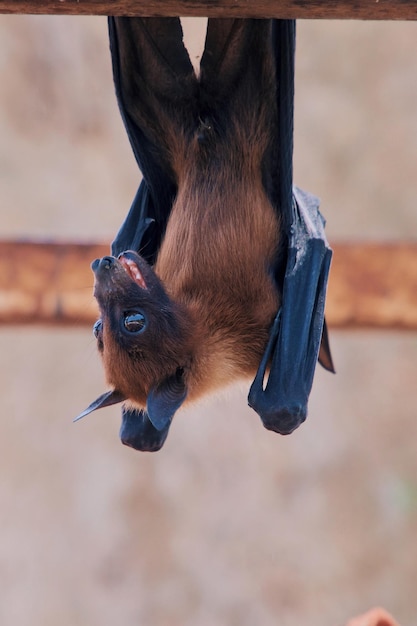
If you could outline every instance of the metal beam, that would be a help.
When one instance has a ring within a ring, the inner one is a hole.
[[[382,20],[417,20],[417,0],[255,0],[251,2],[247,0],[156,0],[143,1],[139,0],[0,0],[0,13],[17,14],[96,15],[179,16],[234,17],[262,18],[267,17],[283,18]]]
[[[0,242],[0,324],[12,324],[91,325],[97,317],[97,308],[92,294],[93,280],[90,264],[93,259],[109,254],[109,246],[102,244],[15,242]],[[368,328],[417,330],[417,243],[400,243],[391,244],[365,243],[348,244],[344,243],[335,244],[327,298],[326,316],[330,326],[347,329]]]
[[[375,243],[335,244],[328,291],[327,310],[330,325],[342,328],[358,328],[417,329],[417,243],[397,242],[399,243]]]

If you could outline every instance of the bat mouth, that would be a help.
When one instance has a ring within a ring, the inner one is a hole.
[[[142,289],[148,289],[143,273],[140,268],[136,260],[132,259],[133,253],[128,251],[123,253],[119,255],[118,260],[121,265],[130,278]]]

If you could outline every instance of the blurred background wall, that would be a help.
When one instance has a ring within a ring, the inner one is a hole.
[[[7,626],[254,626],[335,626],[374,604],[384,604],[404,626],[416,625],[417,533],[417,337],[414,333],[331,332],[337,376],[317,370],[307,423],[286,439],[264,430],[256,414],[246,407],[247,390],[243,385],[177,416],[164,449],[155,455],[134,452],[118,443],[119,408],[105,410],[73,425],[71,419],[104,389],[104,379],[90,328],[61,329],[5,326],[0,332],[0,624]],[[133,197],[140,178],[118,112],[112,85],[105,18],[0,16],[0,236],[109,241],[113,238]],[[310,22],[298,23],[296,102],[295,177],[297,184],[321,196],[329,240],[415,238],[417,226],[417,26],[412,23]],[[205,24],[187,20],[193,46]],[[92,282],[79,288],[91,290]]]

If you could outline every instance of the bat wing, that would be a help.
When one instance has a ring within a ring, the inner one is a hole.
[[[273,41],[277,86],[277,109],[278,113],[276,147],[272,150],[267,177],[270,197],[280,216],[286,239],[286,252],[282,254],[276,270],[276,279],[282,295],[282,304],[270,332],[269,342],[248,396],[248,403],[260,416],[266,428],[284,434],[289,434],[303,422],[307,415],[307,405],[318,358],[326,369],[334,372],[324,317],[324,308],[328,275],[332,253],[328,245],[324,232],[325,223],[318,209],[319,203],[317,198],[292,186],[294,72],[295,20],[273,20]]]
[[[137,450],[142,451],[154,452],[159,450],[163,445],[168,434],[170,424],[161,429],[155,428],[145,411],[122,408],[122,421],[119,434],[122,443]]]
[[[318,210],[318,202],[315,197],[295,188],[294,193],[293,216],[282,295],[282,304],[271,330],[268,345],[249,393],[248,400],[249,404],[260,416],[266,428],[284,434],[289,434],[303,422],[307,415],[307,405],[321,344],[324,326],[324,310],[327,279],[332,254],[324,234],[324,221]],[[330,368],[332,364],[330,356]]]

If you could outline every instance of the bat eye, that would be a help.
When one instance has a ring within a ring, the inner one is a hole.
[[[140,312],[136,311],[134,312],[126,312],[124,315],[124,319],[123,321],[125,329],[130,333],[134,333],[133,334],[142,332],[146,326],[146,317]]]
[[[102,330],[102,320],[100,319],[96,321],[93,327],[93,334],[95,338],[98,338]]]

